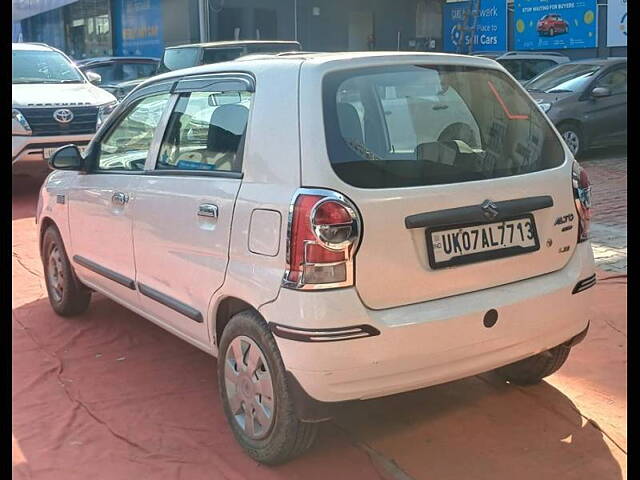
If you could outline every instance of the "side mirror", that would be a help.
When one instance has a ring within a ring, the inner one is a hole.
[[[102,78],[101,80],[101,75],[91,71],[87,71],[86,74],[87,78],[91,84],[97,85],[101,84]]]
[[[611,95],[611,92],[609,88],[605,87],[597,87],[592,90],[591,95],[594,98],[600,98],[607,97]]]
[[[81,170],[83,166],[83,158],[77,146],[75,145],[66,145],[55,151],[49,159],[49,165],[52,169],[65,170]]]

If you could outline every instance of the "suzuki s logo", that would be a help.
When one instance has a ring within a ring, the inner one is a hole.
[[[495,219],[498,215],[499,211],[495,203],[487,199],[481,204],[481,208],[484,216],[487,220],[491,220]]]
[[[55,110],[53,114],[53,118],[58,122],[62,124],[67,124],[71,122],[73,120],[74,116],[73,112],[69,109],[63,108],[64,109],[59,109]]]

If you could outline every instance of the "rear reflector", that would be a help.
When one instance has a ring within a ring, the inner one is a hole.
[[[593,275],[589,277],[578,282],[575,286],[571,294],[575,294],[583,291],[595,285],[596,283],[596,276],[594,273]]]
[[[275,336],[291,340],[317,343],[350,340],[380,335],[380,331],[373,326],[364,324],[360,325],[345,327],[317,329],[310,329],[293,327],[270,323],[270,329]]]

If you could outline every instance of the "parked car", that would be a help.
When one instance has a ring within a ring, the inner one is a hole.
[[[159,69],[159,73],[206,64],[210,64],[233,60],[245,55],[252,54],[287,52],[301,50],[301,45],[295,41],[225,41],[167,47],[162,58]]]
[[[83,156],[71,145],[58,150],[50,161],[54,169],[39,194],[37,221],[47,289],[53,310],[66,317],[86,311],[93,291],[102,293],[219,359],[217,380],[223,407],[234,436],[251,457],[263,463],[279,463],[303,452],[313,443],[318,421],[331,418],[333,403],[378,397],[430,386],[495,369],[504,379],[517,384],[532,384],[557,370],[588,330],[590,291],[595,282],[593,254],[588,240],[590,195],[589,180],[539,108],[498,63],[482,58],[441,54],[350,52],[278,56],[226,62],[167,73],[150,79],[129,95],[102,127]]]
[[[44,44],[14,43],[12,47],[12,163],[14,172],[30,173],[30,164],[37,163],[43,164],[58,147],[71,143],[77,144],[81,150],[87,145],[100,125],[114,108],[117,102],[113,95],[92,84],[99,82],[99,76],[91,73],[83,74],[63,52]]]
[[[81,71],[86,72],[92,72],[101,76],[101,80],[99,86],[111,93],[120,100],[127,94],[146,79],[156,74],[158,69],[159,59],[150,57],[102,57],[83,60],[76,62]]]
[[[563,64],[541,74],[527,83],[526,88],[558,129],[574,156],[579,156],[591,147],[626,144],[627,138],[627,60],[625,56],[616,58],[581,60]]]
[[[559,53],[553,52],[508,52],[495,59],[504,67],[522,84],[524,84],[541,73],[557,65],[569,62],[569,58]]]
[[[540,19],[537,23],[537,31],[539,35],[547,35],[551,37],[556,35],[560,33],[568,33],[569,29],[569,25],[560,15],[556,14],[547,14]]]

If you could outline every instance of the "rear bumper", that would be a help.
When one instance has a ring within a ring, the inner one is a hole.
[[[44,154],[44,148],[58,148],[70,144],[75,144],[80,146],[88,144],[95,134],[85,134],[83,135],[53,136],[12,136],[12,164],[19,162],[34,162],[39,163],[47,161]]]
[[[519,282],[453,297],[385,310],[369,310],[362,304],[355,289],[315,292],[302,292],[283,289],[276,301],[260,309],[266,321],[290,325],[302,328],[330,328],[367,324],[378,330],[380,334],[350,340],[307,342],[275,336],[286,368],[308,396],[317,401],[332,402],[379,397],[434,385],[478,374],[533,355],[566,342],[583,332],[588,325],[590,290],[571,293],[578,282],[595,274],[590,242],[585,242],[577,247],[570,262],[560,271]],[[498,319],[492,327],[485,327],[484,316],[491,308],[497,311]]]

